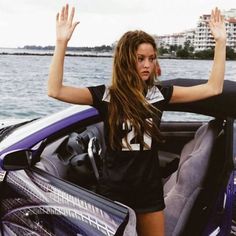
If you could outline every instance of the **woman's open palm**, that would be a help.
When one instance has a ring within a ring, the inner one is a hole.
[[[209,23],[210,28],[213,36],[215,40],[215,41],[219,41],[223,40],[225,41],[227,36],[226,35],[226,30],[225,25],[224,18],[221,14],[220,10],[217,8],[215,8],[211,13],[211,17]]]
[[[56,32],[57,40],[59,41],[63,41],[68,42],[70,39],[75,28],[79,23],[78,21],[74,22],[73,21],[75,10],[75,9],[73,6],[72,8],[69,16],[69,6],[67,3],[65,7],[64,5],[60,13],[57,13],[56,20]]]

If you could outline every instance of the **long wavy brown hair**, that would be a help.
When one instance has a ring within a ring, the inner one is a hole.
[[[157,47],[155,41],[152,36],[142,31],[129,31],[124,34],[118,42],[115,51],[113,65],[112,82],[109,88],[110,97],[109,110],[109,133],[110,147],[114,150],[118,150],[124,146],[121,141],[121,137],[117,134],[121,134],[121,124],[125,123],[125,129],[128,130],[129,123],[131,123],[135,133],[136,141],[142,145],[143,147],[150,148],[146,142],[145,144],[143,137],[144,133],[158,141],[163,140],[159,129],[157,123],[159,123],[159,118],[158,114],[159,110],[146,101],[145,96],[149,88],[153,86],[157,80],[157,67],[153,72],[147,81],[143,81],[140,77],[136,68],[137,58],[136,52],[140,44],[144,43],[148,43],[152,45],[155,52],[157,53]],[[127,146],[131,151],[131,148],[126,136],[125,141]],[[150,122],[150,117],[155,122]]]

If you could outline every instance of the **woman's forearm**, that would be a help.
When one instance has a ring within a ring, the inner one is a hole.
[[[213,94],[217,94],[216,95],[222,92],[223,88],[224,79],[225,69],[226,51],[226,40],[218,40],[220,41],[216,41],[214,55],[214,59],[211,73],[208,82],[211,87],[213,91]]]
[[[65,41],[57,41],[56,44],[54,53],[50,67],[49,73],[48,88],[48,95],[52,97],[58,97],[61,87],[62,89],[64,66],[64,60],[67,46],[67,42]]]

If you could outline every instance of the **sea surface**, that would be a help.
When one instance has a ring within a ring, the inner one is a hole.
[[[54,99],[47,96],[47,83],[50,64],[53,56],[27,55],[0,55],[0,120],[7,119],[30,119],[45,116],[57,112],[72,105]],[[112,57],[85,57],[75,56],[71,57],[67,56],[65,60],[64,79],[65,84],[76,86],[91,86],[110,82],[112,70]],[[211,69],[212,61],[208,60],[187,60],[161,59],[159,61],[162,70],[162,74],[160,80],[179,78],[198,79],[208,79]],[[226,61],[226,72],[225,79],[230,80],[236,80],[236,61]],[[195,115],[187,114],[184,116],[188,119],[194,119]]]

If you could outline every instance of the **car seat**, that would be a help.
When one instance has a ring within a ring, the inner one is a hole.
[[[195,201],[198,195],[201,190],[208,167],[209,162],[211,155],[214,143],[222,127],[217,120],[213,120],[208,123],[201,126],[196,132],[194,138],[185,145],[181,152],[179,165],[177,171],[173,173],[169,179],[164,186],[164,195],[166,207],[164,211],[165,215],[165,228],[167,236],[176,236],[181,235]]]

